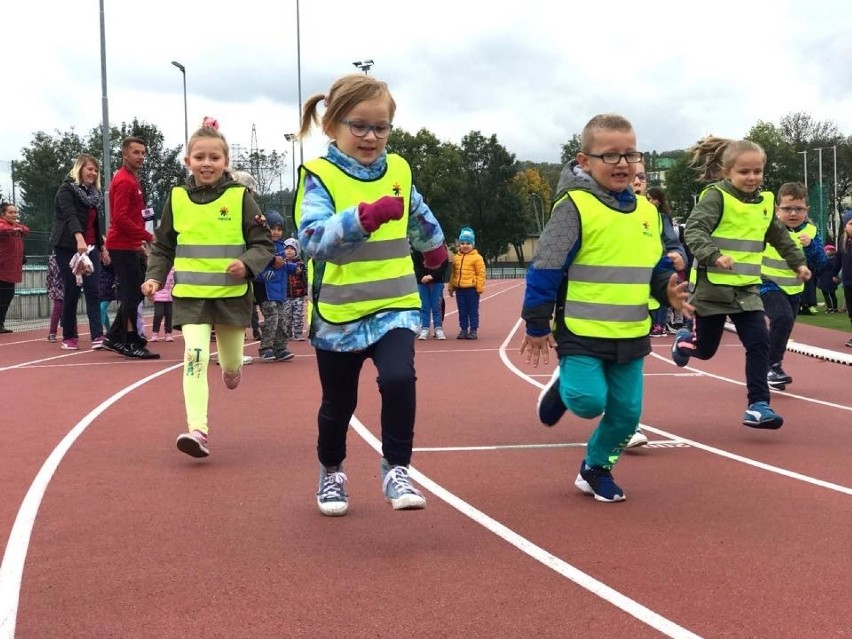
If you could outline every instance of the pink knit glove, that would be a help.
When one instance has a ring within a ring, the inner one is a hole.
[[[440,268],[444,262],[448,260],[448,253],[445,245],[441,243],[441,245],[433,249],[423,253],[423,264],[426,269],[433,270]]]
[[[404,213],[404,200],[400,197],[385,196],[372,203],[360,203],[358,207],[358,212],[359,220],[362,226],[367,233],[372,233],[378,229],[382,224],[392,220],[398,220],[402,218]]]

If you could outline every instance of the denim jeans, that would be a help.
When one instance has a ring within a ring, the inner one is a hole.
[[[434,329],[442,326],[441,300],[443,296],[444,283],[440,282],[433,282],[428,284],[419,283],[418,287],[421,303],[420,318],[421,316],[421,327],[428,329],[432,325]]]

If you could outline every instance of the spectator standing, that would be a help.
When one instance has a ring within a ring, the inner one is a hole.
[[[486,266],[483,258],[475,248],[475,235],[473,229],[465,227],[460,230],[458,238],[458,249],[452,261],[452,272],[448,286],[449,295],[456,297],[459,319],[460,331],[456,338],[477,340],[480,323],[479,307],[480,297],[484,290],[486,278]]]
[[[52,302],[51,307],[51,313],[49,325],[48,341],[53,342],[57,340],[57,332],[62,314],[64,293],[64,286],[60,270],[57,261],[55,252],[48,257],[48,266],[46,279],[46,283],[48,299]]]
[[[62,277],[65,295],[62,314],[62,349],[76,350],[80,347],[76,319],[81,289],[85,299],[92,349],[101,349],[103,341],[103,332],[99,309],[99,285],[101,262],[109,263],[110,257],[103,244],[103,236],[100,228],[99,210],[103,202],[101,190],[100,169],[97,159],[87,154],[82,154],[76,160],[67,178],[57,191],[54,206],[54,220],[50,238]],[[82,275],[81,287],[69,264],[74,255],[82,255],[87,253],[93,265],[92,273]]]
[[[23,280],[23,265],[25,261],[23,238],[29,234],[29,228],[18,221],[18,209],[13,203],[0,203],[0,335],[14,332],[5,326],[7,313],[15,294],[15,285]]]
[[[421,303],[420,317],[421,321],[421,328],[418,336],[418,340],[425,340],[429,338],[431,324],[435,338],[439,340],[445,340],[446,336],[443,327],[443,295],[449,262],[445,262],[435,269],[428,269],[423,265],[423,253],[412,249],[412,257]]]
[[[174,286],[174,267],[169,272],[163,287],[156,292],[153,297],[154,305],[154,316],[150,341],[159,341],[160,337],[160,327],[164,322],[164,338],[166,342],[171,342],[175,340],[172,335],[173,325],[173,305],[172,290]]]
[[[136,325],[138,308],[144,297],[140,289],[144,279],[146,259],[145,246],[152,241],[152,234],[146,230],[143,215],[146,206],[138,176],[145,162],[146,150],[145,142],[137,137],[127,137],[122,141],[121,150],[123,164],[113,178],[109,191],[111,219],[106,241],[118,284],[119,305],[115,318],[103,343],[104,348],[131,358],[146,359],[157,359],[161,356],[146,349],[147,342],[139,333]]]
[[[826,256],[826,267],[818,274],[818,285],[823,294],[826,306],[826,313],[838,313],[838,299],[836,291],[839,283],[839,278],[834,274],[837,269],[838,258],[835,246],[827,243],[824,248]]]

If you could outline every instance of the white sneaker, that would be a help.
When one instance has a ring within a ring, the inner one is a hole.
[[[423,328],[419,331],[417,339],[420,340],[427,340],[429,336],[429,329],[427,328]]]
[[[638,427],[636,431],[633,435],[626,446],[626,448],[631,448],[643,446],[648,443],[648,438]]]
[[[446,340],[446,336],[444,331],[442,327],[437,327],[439,328],[435,328],[434,335],[435,335],[435,339],[440,340]]]

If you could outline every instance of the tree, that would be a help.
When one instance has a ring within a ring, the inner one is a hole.
[[[704,186],[697,178],[697,173],[690,165],[691,157],[684,153],[666,173],[666,190],[672,210],[673,217],[685,220],[693,208],[696,199]]]
[[[15,162],[17,182],[20,186],[22,203],[19,208],[22,220],[33,231],[49,232],[52,226],[55,195],[72,167],[77,156],[84,152],[85,143],[73,129],[67,133],[56,131],[54,137],[40,130],[34,134],[30,146],[22,148],[23,159]]]
[[[248,154],[244,154],[231,159],[232,168],[249,172],[258,184],[255,193],[255,199],[263,211],[280,206],[281,198],[279,192],[283,190],[282,177],[284,165],[284,155],[276,151],[268,152],[263,148]],[[277,179],[278,191],[273,191]]]
[[[511,183],[512,178],[517,171],[514,155],[509,153],[498,141],[496,135],[486,138],[479,131],[472,131],[463,138],[461,146],[463,172],[466,184],[465,199],[469,225],[477,232],[477,247],[487,260],[494,259],[505,252],[509,244],[522,244],[526,237],[521,202]]]
[[[581,151],[581,134],[574,133],[570,140],[563,144],[560,158],[563,165],[566,164],[575,159],[576,155]]]
[[[795,146],[785,139],[781,129],[770,123],[759,121],[749,132],[746,138],[760,145],[766,153],[767,161],[764,170],[764,175],[762,189],[776,194],[782,183],[800,180],[796,168],[798,157]]]
[[[465,181],[462,169],[462,158],[460,149],[452,143],[442,142],[432,133],[426,129],[421,129],[413,135],[401,129],[394,129],[388,141],[388,151],[400,155],[407,160],[412,170],[412,178],[416,188],[440,223],[445,235],[449,241],[456,236],[465,218]]]

